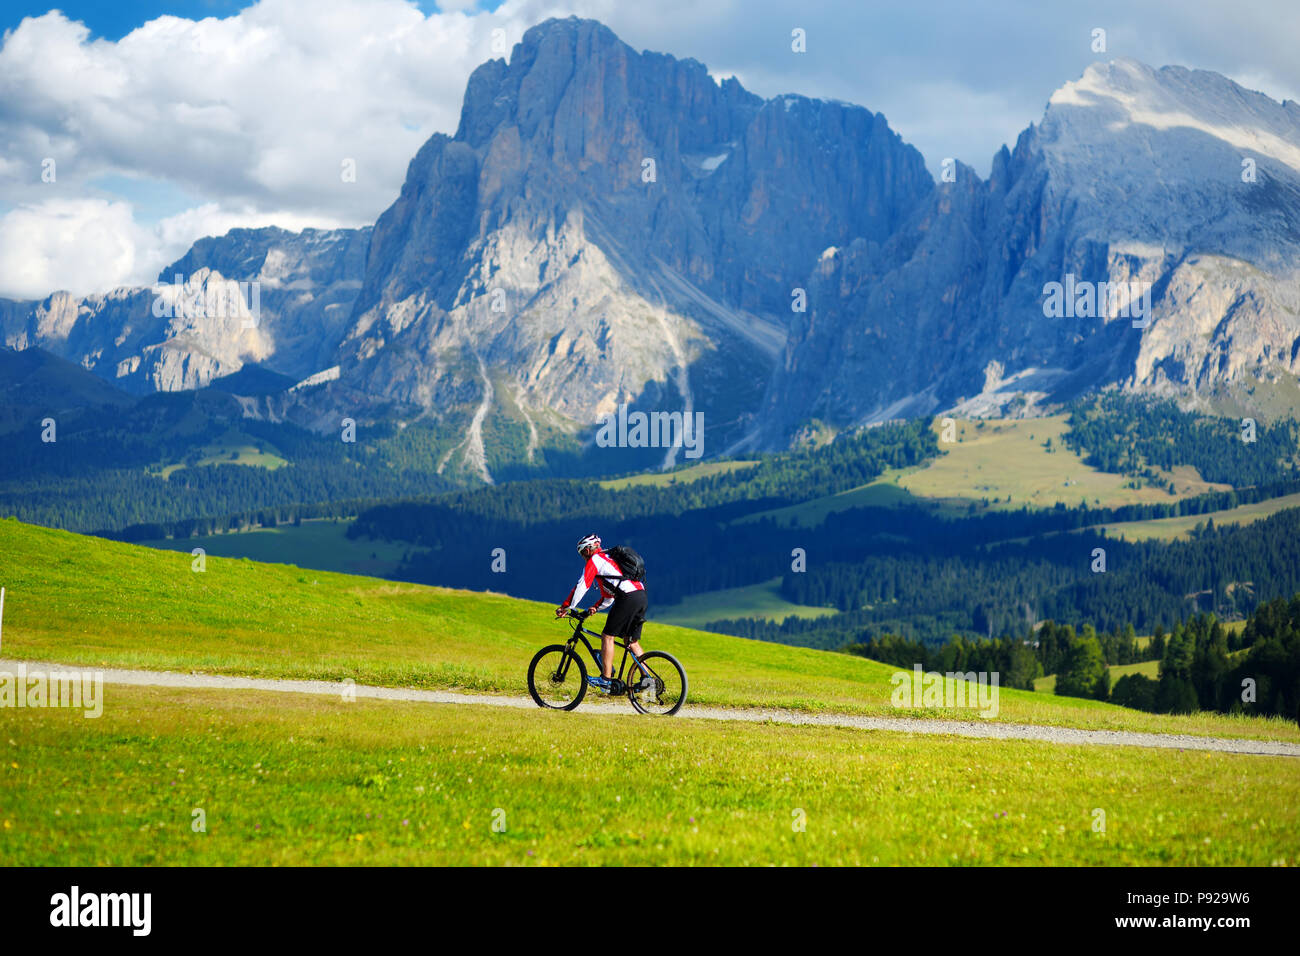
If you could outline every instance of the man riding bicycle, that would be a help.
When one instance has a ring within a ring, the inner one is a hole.
[[[621,694],[627,689],[612,677],[615,638],[623,638],[633,653],[640,657],[643,653],[639,640],[648,602],[644,583],[628,578],[621,567],[602,549],[599,536],[589,533],[578,542],[577,549],[586,562],[582,576],[561,605],[556,608],[556,618],[572,614],[587,615],[609,611],[601,637],[600,676],[588,676],[589,685],[611,694]],[[599,603],[583,613],[575,608],[594,583],[602,597]]]

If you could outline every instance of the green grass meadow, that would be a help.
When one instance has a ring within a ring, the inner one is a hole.
[[[761,617],[778,622],[790,616],[809,618],[835,615],[835,608],[811,607],[790,602],[780,595],[780,577],[757,584],[693,595],[678,603],[657,609],[656,616],[665,622],[684,627],[701,627],[712,621],[738,617]]]
[[[1300,847],[1300,778],[1286,758],[944,738],[830,728],[727,724],[709,721],[371,701],[352,703],[292,694],[109,687],[103,717],[91,721],[67,710],[13,710],[0,731],[0,865],[376,865],[409,864],[536,865],[754,864],[759,865],[1246,865],[1295,864]]]
[[[383,577],[396,571],[408,546],[393,542],[350,539],[346,535],[350,519],[306,519],[298,525],[288,524],[239,532],[183,538],[162,539],[139,542],[147,547],[191,553],[194,548],[202,548],[207,555],[234,558],[246,558],[259,562],[292,564],[338,572]]]
[[[1300,772],[1294,758],[917,735],[826,727],[705,720],[618,714],[382,701],[287,693],[107,685],[100,718],[58,708],[0,708],[0,865],[453,864],[883,864],[1265,865],[1297,862],[1300,836]],[[0,582],[7,588],[2,651],[4,658],[254,676],[308,678],[522,696],[533,651],[568,634],[546,604],[211,556],[203,572],[193,571],[191,555],[122,544],[3,520],[0,524]],[[651,622],[644,643],[679,655],[691,675],[691,704],[978,720],[971,712],[893,709],[889,666],[849,656],[705,633]],[[1209,715],[1157,715],[1047,694],[1002,690],[999,721],[1300,741],[1300,730],[1286,721]]]
[[[597,483],[603,488],[617,490],[642,486],[665,487],[676,484],[686,484],[706,477],[754,467],[758,462],[741,460],[725,460],[691,465],[671,471],[661,472],[650,472],[618,478],[604,480]]]
[[[3,520],[0,524],[0,580],[7,582],[3,656],[77,664],[281,678],[333,680],[401,687],[434,688],[526,696],[526,666],[538,647],[568,639],[569,625],[554,620],[551,605],[487,593],[461,591],[208,556],[204,572],[193,571],[193,557]],[[688,671],[691,703],[730,707],[778,707],[814,712],[952,717],[950,710],[904,710],[892,707],[892,666],[844,654],[749,640],[657,623],[652,605],[643,643],[679,656]],[[1174,715],[1148,714],[1105,703],[1002,688],[998,720],[1099,729],[1202,734],[1300,742],[1300,728],[1290,721],[1212,714]]]
[[[1066,415],[1030,419],[954,420],[957,441],[939,443],[945,454],[900,478],[898,485],[915,496],[937,499],[1003,499],[998,507],[1052,507],[1058,502],[1076,506],[1082,499],[1091,505],[1114,506],[1136,503],[1164,503],[1228,486],[1208,484],[1191,468],[1177,468],[1168,474],[1178,490],[1175,497],[1156,487],[1131,488],[1127,477],[1096,470],[1065,445]],[[942,435],[942,420],[936,419],[934,429]]]
[[[1224,526],[1248,524],[1265,519],[1286,509],[1300,507],[1300,494],[1294,494],[1204,514],[1116,523],[1096,526],[1090,530],[1102,530],[1106,535],[1136,542],[1151,540],[1170,541],[1189,538],[1197,526],[1211,521],[1217,526]]]
[[[1151,660],[1129,664],[1108,666],[1108,669],[1112,688],[1121,677],[1131,674],[1141,674],[1154,680],[1158,678],[1159,668],[1159,661]],[[1035,691],[1045,693],[1055,693],[1056,675],[1052,674],[1034,680]],[[1151,640],[1147,636],[1146,641]]]

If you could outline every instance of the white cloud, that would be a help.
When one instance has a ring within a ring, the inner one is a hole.
[[[236,211],[210,203],[186,210],[146,228],[137,222],[130,203],[99,199],[51,199],[31,204],[22,204],[0,217],[0,298],[43,299],[53,291],[66,290],[79,296],[125,286],[152,285],[163,267],[181,257],[198,237],[223,234],[235,227],[253,228],[274,225],[295,231],[310,226],[332,228],[343,224],[320,215],[305,216],[288,209],[259,210],[248,208]]]
[[[101,290],[147,279],[199,237],[233,225],[361,225],[371,223],[397,195],[410,159],[434,131],[454,132],[466,79],[475,66],[491,57],[492,30],[501,28],[511,46],[535,18],[512,12],[519,3],[471,16],[455,11],[426,17],[405,0],[315,0],[309,11],[288,0],[264,0],[230,18],[194,21],[168,16],[151,20],[118,41],[90,40],[87,28],[56,11],[23,21],[5,36],[0,55],[0,200],[17,205],[0,222],[0,295],[43,296],[54,289]],[[203,203],[147,230],[134,221],[129,203],[98,199],[105,192],[88,184],[111,174],[172,187],[173,194],[199,196]],[[57,162],[57,181],[41,183],[41,163],[49,157]],[[341,176],[345,159],[355,165],[355,182]],[[92,232],[103,245],[82,241],[83,231]],[[29,249],[21,236],[39,237]]]
[[[138,273],[137,253],[144,235],[132,218],[130,204],[94,199],[51,199],[39,204],[18,206],[0,219],[0,296],[19,298],[42,298],[54,290],[67,288],[80,294],[121,286],[123,278]]]
[[[545,17],[574,14],[599,18],[633,47],[698,58],[720,76],[735,75],[752,91],[768,97],[788,92],[847,100],[881,112],[935,167],[944,156],[955,156],[985,173],[995,149],[1038,118],[1050,94],[1098,58],[1088,47],[1092,26],[1107,26],[1113,55],[1220,70],[1278,97],[1300,89],[1300,69],[1293,50],[1300,9],[1292,0],[1215,7],[1176,0],[1092,0],[1087,11],[1030,0],[943,0],[913,5],[837,4],[792,6],[772,0],[665,0],[649,5],[610,0],[508,0],[491,13],[474,9],[470,0],[442,3],[442,12],[426,16],[407,0],[263,0],[228,18],[193,21],[164,15],[116,41],[91,40],[86,28],[56,12],[22,21],[0,44],[0,208],[13,205],[0,224],[0,294],[43,295],[56,288],[104,289],[150,277],[201,234],[233,224],[369,224],[398,194],[409,160],[434,131],[455,131],[466,79],[492,52],[493,30],[503,29],[508,47]],[[196,197],[197,209],[165,208],[171,218],[145,228],[123,199],[93,185],[116,176],[158,185],[158,197]],[[788,40],[792,26],[807,29],[808,53],[792,54]],[[40,164],[47,156],[58,162],[57,183],[41,183]],[[82,222],[103,241],[91,246],[69,222]],[[342,160],[356,160],[356,183],[341,181]],[[40,236],[27,250],[22,232]]]
[[[152,20],[116,42],[88,39],[87,29],[55,12],[21,22],[0,48],[0,98],[6,102],[2,135],[6,154],[34,161],[51,154],[74,182],[109,170],[164,179],[217,200],[274,201],[302,208],[317,208],[364,222],[392,199],[410,157],[433,131],[454,129],[465,78],[473,67],[488,57],[491,24],[502,17],[449,14],[425,17],[403,0],[318,0],[306,16],[300,4],[265,0],[231,18],[191,21],[168,16]],[[357,183],[341,183],[338,169],[344,157],[357,161]]]

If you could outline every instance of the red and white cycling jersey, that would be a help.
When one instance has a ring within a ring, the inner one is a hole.
[[[566,607],[576,606],[594,583],[598,588],[602,599],[600,603],[591,609],[593,613],[607,610],[613,603],[615,596],[615,589],[627,592],[631,592],[645,589],[643,583],[623,578],[623,572],[613,560],[603,551],[597,551],[591,555],[578,582],[562,605]],[[614,580],[608,580],[601,575],[613,576]]]

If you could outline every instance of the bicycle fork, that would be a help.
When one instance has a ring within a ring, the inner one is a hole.
[[[568,671],[576,654],[574,642],[570,642],[567,646],[567,653],[561,655],[561,659],[555,673],[554,678],[557,682],[562,682],[567,676]]]

